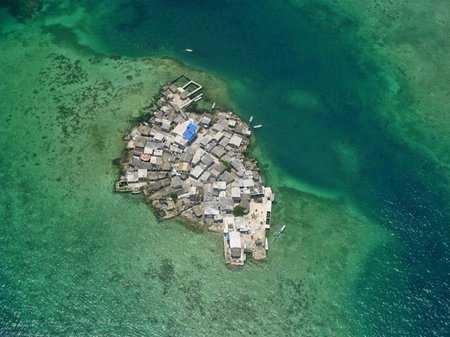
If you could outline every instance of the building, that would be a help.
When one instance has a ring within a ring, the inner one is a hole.
[[[211,154],[215,156],[215,157],[219,159],[224,155],[226,154],[226,151],[220,146],[216,146],[211,150]]]
[[[210,116],[205,114],[206,115],[203,115],[200,121],[200,125],[201,124],[207,127],[209,126],[211,122],[211,118]]]
[[[235,217],[235,229],[240,232],[243,233],[248,233],[250,230],[250,226],[249,219],[246,217]]]
[[[126,179],[128,183],[137,183],[139,181],[139,177],[137,172],[135,171],[133,172],[128,172],[127,175]]]
[[[199,181],[203,183],[206,183],[210,177],[211,173],[210,175],[210,172],[206,171],[200,176]]]
[[[219,206],[221,211],[227,213],[232,213],[234,208],[234,204],[233,199],[225,196],[226,197],[219,197]]]
[[[175,189],[181,189],[182,185],[182,181],[180,177],[178,176],[176,176],[172,178],[171,182],[171,186]]]
[[[191,161],[193,166],[195,166],[199,164],[201,159],[205,153],[206,152],[202,149],[201,148],[197,149]]]
[[[211,136],[207,135],[205,136],[200,140],[200,145],[202,149],[203,147],[203,149],[211,142],[212,138]]]
[[[213,184],[213,190],[218,191],[222,191],[226,189],[226,182],[222,181],[215,181]]]
[[[171,125],[171,121],[167,119],[162,119],[161,124],[161,130],[165,132],[166,132],[170,131]]]
[[[233,231],[228,233],[229,237],[229,241],[231,256],[233,258],[240,258],[242,253],[241,240],[241,234],[237,231]]]
[[[203,186],[203,201],[211,201],[213,198],[213,189],[212,184],[208,183]]]
[[[138,128],[138,130],[140,134],[140,135],[145,136],[149,136],[151,132],[152,128],[148,126],[144,125],[140,125]]]
[[[198,180],[202,173],[204,172],[204,168],[202,166],[198,165],[191,170],[190,174],[194,179]]]
[[[231,190],[231,198],[236,202],[240,202],[241,200],[241,192],[239,187],[232,187]]]
[[[219,209],[218,203],[214,201],[204,202],[204,213],[205,217],[213,217],[220,214]]]
[[[199,128],[198,125],[194,124],[193,122],[189,122],[189,123],[186,129],[183,133],[183,137],[188,141],[188,144],[192,143],[194,141],[197,134]]]
[[[137,148],[141,148],[143,149],[147,141],[147,138],[145,137],[139,136],[134,139],[134,147]]]
[[[212,156],[207,153],[201,158],[201,163],[205,165],[207,167],[212,166],[210,165],[214,164],[214,160]]]
[[[145,169],[138,169],[137,173],[138,177],[138,180],[141,181],[145,181],[147,178],[147,170]]]
[[[179,162],[178,164],[177,171],[182,174],[189,174],[190,170],[190,164],[185,162]]]
[[[241,146],[242,142],[242,137],[239,136],[235,134],[233,134],[233,135],[227,144],[233,147],[238,148]]]

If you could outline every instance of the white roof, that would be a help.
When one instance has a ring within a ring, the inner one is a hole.
[[[150,148],[150,147],[146,145],[144,148],[144,154],[149,154],[149,155],[153,154],[153,148]]]
[[[200,180],[200,181],[205,182],[209,179],[210,175],[211,174],[207,171],[206,171],[201,175]]]
[[[225,190],[226,188],[226,182],[222,181],[215,181],[213,184],[213,189],[221,190]]]
[[[239,198],[241,194],[240,189],[239,187],[232,187],[231,190],[231,197],[234,198]]]
[[[270,200],[266,201],[265,208],[266,212],[271,212],[272,210],[272,201],[269,199]]]
[[[249,228],[249,222],[248,218],[244,217],[237,217],[233,220],[235,220],[235,225],[236,229],[241,230],[248,230]]]
[[[203,172],[204,170],[201,166],[197,166],[192,170],[191,170],[190,174],[193,178],[198,179]]]
[[[230,244],[230,248],[241,248],[241,241],[240,237],[241,237],[240,233],[236,231],[231,231],[233,232],[229,232]]]
[[[224,128],[221,124],[217,123],[215,123],[212,127],[213,130],[220,132],[224,130]]]
[[[197,164],[201,159],[204,154],[206,153],[203,149],[199,148],[198,148],[195,153],[192,160],[193,164]]]
[[[128,172],[127,175],[127,181],[130,182],[137,182],[138,180],[138,173],[136,172]]]
[[[221,132],[217,132],[213,135],[213,139],[217,142],[219,142],[224,136],[225,135]]]
[[[184,138],[178,135],[177,135],[174,140],[175,143],[179,145],[184,146],[187,144],[187,140]]]
[[[237,120],[229,119],[228,124],[228,126],[232,127],[236,126],[236,121]]]
[[[160,142],[164,139],[164,135],[160,133],[156,133],[154,137],[154,140]]]
[[[240,179],[239,182],[239,186],[244,188],[253,187],[254,185],[254,181],[251,179]]]
[[[174,128],[172,132],[175,134],[179,135],[181,137],[186,130],[190,122],[189,120],[182,123],[180,123]]]
[[[237,147],[239,147],[240,146],[242,142],[242,138],[239,136],[234,134],[231,138],[229,142],[229,145],[233,145]]]
[[[205,208],[204,209],[204,214],[207,215],[216,215],[220,214],[217,203],[215,202],[208,202],[204,204]]]
[[[147,170],[145,169],[138,169],[138,178],[146,178],[147,176]]]
[[[212,137],[210,135],[206,135],[204,136],[200,139],[200,143],[205,146],[212,140]]]

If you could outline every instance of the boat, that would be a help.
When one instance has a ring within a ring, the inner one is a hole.
[[[255,129],[263,127],[262,126],[262,124],[258,124],[260,125],[255,125],[253,128]]]
[[[216,103],[215,101],[212,105],[212,109],[214,109],[216,105]]]
[[[137,190],[133,190],[132,189],[131,194],[140,194],[141,192],[141,190],[139,189]]]
[[[286,227],[286,225],[284,225],[274,234],[274,238],[277,239],[284,231]]]
[[[184,50],[187,52],[193,52],[193,49],[187,48]]]
[[[249,120],[250,124],[251,123],[253,119],[253,115],[252,115]]]

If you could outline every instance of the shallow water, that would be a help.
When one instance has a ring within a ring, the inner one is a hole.
[[[334,31],[310,12],[297,10],[279,1],[184,3],[172,1],[125,1],[67,4],[49,8],[16,39],[2,35],[1,72],[8,75],[3,85],[7,98],[0,103],[2,156],[1,203],[2,230],[0,311],[3,335],[123,335],[186,336],[252,334],[260,336],[301,335],[415,336],[444,335],[448,324],[448,285],[449,267],[448,224],[450,220],[448,181],[442,169],[392,132],[379,116],[380,101],[390,89],[377,65],[355,41],[351,22]],[[274,227],[289,224],[283,238],[271,244],[269,261],[259,264],[250,263],[242,270],[230,270],[223,266],[220,238],[208,233],[194,233],[176,223],[159,223],[140,199],[110,192],[117,173],[110,160],[120,155],[122,133],[126,130],[129,118],[138,114],[143,94],[183,70],[168,63],[149,65],[142,61],[114,60],[95,52],[132,57],[170,55],[220,76],[228,83],[239,114],[264,125],[256,131],[257,146],[255,150],[269,184],[275,188],[278,202],[274,211]],[[125,78],[132,74],[132,84]]]

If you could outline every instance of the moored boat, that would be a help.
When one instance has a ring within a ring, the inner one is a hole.
[[[284,225],[274,234],[274,238],[277,239],[284,231],[286,227],[286,225]]]

